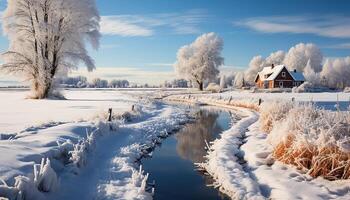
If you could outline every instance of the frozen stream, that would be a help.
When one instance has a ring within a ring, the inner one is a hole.
[[[206,154],[205,145],[205,140],[209,142],[219,137],[221,133],[231,127],[232,117],[233,113],[216,109],[203,108],[197,112],[195,122],[187,125],[177,133],[168,138],[158,147],[154,150],[152,158],[144,159],[142,163],[146,172],[150,173],[149,182],[155,181],[155,191],[154,200],[182,200],[189,199],[194,200],[196,199],[201,200],[230,199],[212,187],[208,187],[212,182],[211,178],[196,170],[194,163],[203,162]]]

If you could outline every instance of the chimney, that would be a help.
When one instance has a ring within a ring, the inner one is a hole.
[[[273,63],[271,66],[272,70],[275,66]]]

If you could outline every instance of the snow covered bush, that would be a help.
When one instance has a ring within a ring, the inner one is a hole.
[[[275,124],[286,117],[287,116],[289,111],[293,108],[294,104],[293,102],[281,101],[274,101],[272,102],[268,101],[270,102],[265,102],[261,105],[260,112],[260,119],[259,119],[261,130],[265,132],[270,133]]]
[[[299,93],[308,92],[312,91],[313,85],[309,82],[305,82],[298,87],[294,87],[292,90],[293,93]]]
[[[301,170],[313,177],[321,176],[329,180],[346,179],[350,178],[350,112],[336,112],[319,109],[311,104],[299,104],[290,109],[286,118],[275,123],[269,136],[269,140],[274,148],[273,154],[276,159],[284,163],[294,165]]]
[[[215,83],[211,83],[207,86],[206,90],[211,91],[213,93],[217,93],[221,92],[221,89],[220,85],[219,85]]]

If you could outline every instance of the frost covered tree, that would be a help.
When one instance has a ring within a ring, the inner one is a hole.
[[[175,64],[175,70],[178,75],[196,84],[200,90],[203,90],[203,85],[205,81],[214,81],[219,73],[218,67],[222,65],[224,60],[221,54],[223,47],[223,40],[214,33],[208,33],[202,35],[195,40],[192,44],[184,46],[180,48],[177,54],[177,61]]]
[[[249,84],[253,84],[254,82],[254,80],[259,71],[261,71],[263,68],[265,64],[265,59],[260,55],[258,56],[253,57],[249,64],[249,66],[247,70],[246,70],[244,74],[245,78]]]
[[[343,58],[331,59],[327,59],[325,62],[321,75],[325,80],[325,85],[332,88],[340,88],[342,89],[346,87],[350,87],[350,78],[349,80],[350,74],[350,56]]]
[[[261,56],[261,55],[253,57],[249,64],[249,66],[247,70],[245,72],[245,79],[248,84],[253,85],[255,80],[255,78],[258,72],[262,70],[265,67],[270,66],[273,64],[277,65],[282,64],[285,57],[285,52],[281,51],[277,51],[272,53],[266,59]]]
[[[279,51],[274,52],[269,55],[270,56],[266,58],[265,62],[265,66],[271,66],[272,64],[277,65],[283,64],[284,62],[284,61],[286,54],[284,51],[279,50]]]
[[[244,74],[243,72],[237,72],[237,73],[234,80],[233,86],[236,88],[240,88],[244,87],[245,83]]]
[[[306,67],[308,62],[310,61],[310,65],[313,70],[317,73],[321,71],[322,70],[322,66],[323,56],[319,48],[314,44],[310,43],[304,44],[305,43],[300,43],[290,49],[286,55],[285,60],[284,58],[284,63],[288,68],[289,70],[293,70],[295,69],[301,72],[303,72],[305,67]]]
[[[320,85],[320,73],[316,73],[312,67],[311,65],[311,61],[309,60],[305,68],[303,73],[306,80],[314,86]]]
[[[220,88],[222,91],[225,87],[226,89],[226,79],[225,75],[222,75],[220,78]]]
[[[1,67],[5,72],[21,75],[31,82],[31,87],[33,94],[32,98],[47,98],[53,90],[54,81],[58,73],[75,69],[80,62],[86,65],[89,71],[92,71],[95,67],[93,59],[89,56],[85,46],[87,42],[91,44],[93,48],[97,49],[100,37],[99,26],[100,17],[95,4],[95,0],[8,0],[7,8],[3,14],[3,28],[4,32],[8,37],[10,42],[8,51],[3,54],[4,63]]]
[[[109,81],[98,78],[94,78],[96,79],[93,79],[90,85],[90,87],[97,88],[107,88],[108,86],[108,82]]]
[[[277,65],[282,64],[286,65],[289,70],[293,70],[295,69],[300,72],[309,73],[309,77],[314,79],[311,81],[315,81],[315,79],[319,74],[322,69],[323,56],[319,48],[314,44],[309,43],[305,44],[301,43],[294,46],[289,49],[288,54],[281,50],[272,53],[266,58],[261,56],[257,56],[253,57],[249,64],[248,68],[245,72],[245,79],[248,84],[253,85],[255,80],[254,80],[258,72],[262,70],[265,67],[273,65],[271,64]],[[309,64],[309,68],[307,72],[304,71]]]

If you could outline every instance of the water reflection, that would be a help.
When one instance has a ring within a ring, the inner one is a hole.
[[[193,124],[188,124],[181,130],[177,133],[165,139],[159,147],[154,150],[152,158],[142,160],[145,171],[149,172],[149,178],[150,182],[154,181],[156,182],[154,199],[159,200],[212,200],[216,199],[225,200],[229,198],[212,187],[206,187],[214,182],[211,177],[196,171],[194,163],[203,162],[206,154],[205,147],[205,139],[209,142],[219,137],[222,132],[230,128],[232,118],[238,116],[225,111],[220,111],[207,108],[196,112],[196,120]]]
[[[206,154],[205,146],[205,141],[211,141],[215,139],[218,134],[222,132],[224,127],[221,127],[217,120],[219,116],[219,112],[210,112],[206,110],[200,110],[196,115],[196,122],[189,124],[178,133],[176,134],[177,144],[177,151],[181,158],[189,160],[194,163],[203,162]]]

